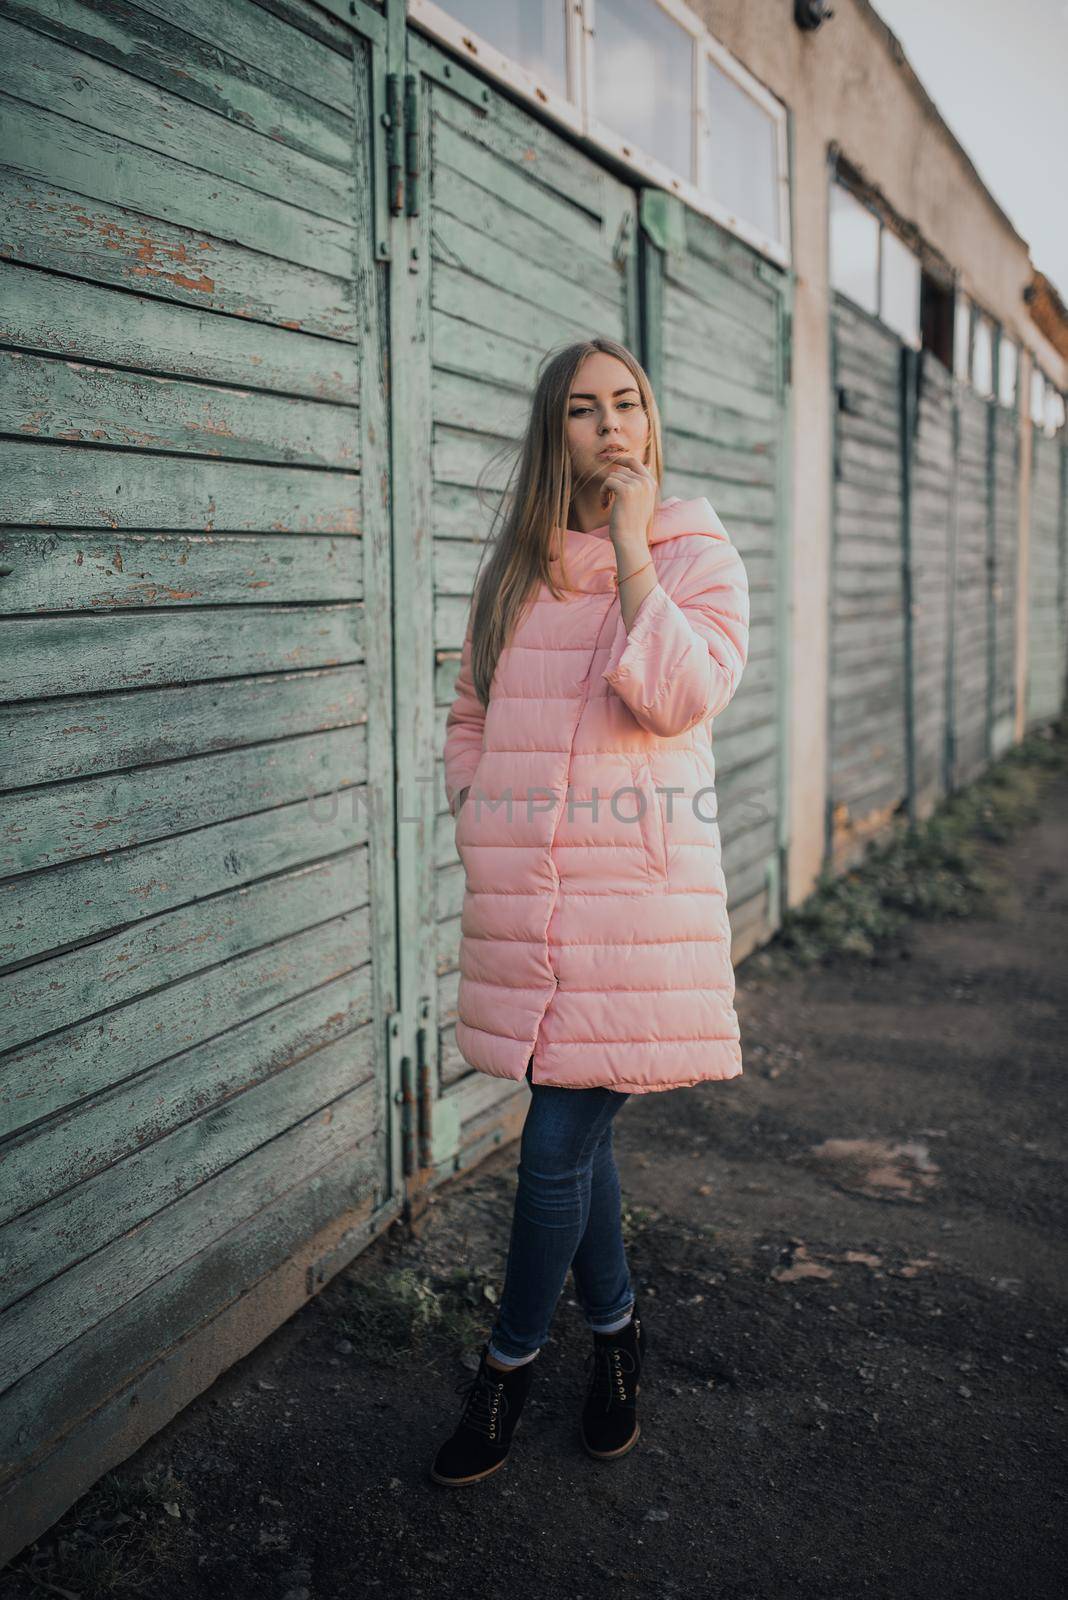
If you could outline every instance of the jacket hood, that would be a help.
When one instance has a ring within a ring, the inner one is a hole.
[[[688,500],[674,496],[660,503],[654,515],[649,534],[650,545],[672,538],[700,533],[723,540],[728,540],[727,532],[708,499],[704,496]],[[591,530],[567,530],[568,539],[572,542],[586,538],[609,539],[609,522]]]

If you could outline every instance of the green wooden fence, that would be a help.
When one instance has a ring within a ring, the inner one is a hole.
[[[831,338],[835,404],[834,537],[832,543],[826,861],[833,871],[851,863],[897,814],[922,819],[946,793],[971,781],[1015,740],[1020,463],[1019,414],[957,382],[928,350],[907,350],[887,326],[838,293],[833,296]],[[1031,502],[1028,682],[1028,723],[1048,722],[1063,708],[1065,664],[1065,437],[1035,433]]]
[[[0,562],[5,662],[0,1087],[0,1560],[51,1522],[104,1468],[123,1457],[281,1320],[402,1207],[385,1021],[397,1010],[390,782],[393,738],[388,515],[379,488],[388,464],[372,209],[374,39],[301,0],[272,11],[245,1],[128,7],[32,0],[0,18],[4,468]],[[383,786],[386,807],[365,804]]]

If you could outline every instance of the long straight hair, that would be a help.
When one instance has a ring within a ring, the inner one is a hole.
[[[614,356],[630,370],[650,424],[644,464],[661,485],[663,466],[660,416],[650,381],[641,364],[625,346],[610,337],[596,336],[548,353],[540,364],[528,421],[511,475],[516,486],[505,490],[497,509],[500,531],[486,540],[491,553],[476,577],[472,616],[471,668],[475,690],[483,705],[488,707],[491,684],[498,658],[527,604],[544,582],[557,600],[570,588],[566,567],[565,535],[574,492],[583,485],[573,481],[567,437],[569,394],[578,368],[589,355],[599,352]],[[550,564],[558,557],[563,587],[557,584]]]

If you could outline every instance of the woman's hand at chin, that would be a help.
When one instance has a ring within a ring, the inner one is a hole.
[[[601,488],[602,507],[607,507],[611,495],[611,507],[609,515],[609,534],[617,548],[646,543],[656,509],[659,487],[655,478],[636,454],[624,453],[612,459],[611,471],[606,475]]]

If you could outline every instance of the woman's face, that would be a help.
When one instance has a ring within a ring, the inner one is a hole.
[[[612,448],[618,453],[634,454],[644,462],[649,435],[649,420],[633,377],[627,366],[616,357],[603,352],[595,352],[586,358],[577,371],[571,387],[568,406],[567,433],[573,481],[576,485],[598,484],[611,469],[611,456],[603,452]]]

